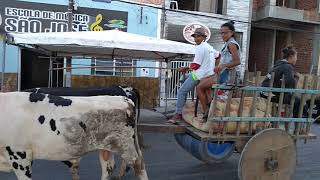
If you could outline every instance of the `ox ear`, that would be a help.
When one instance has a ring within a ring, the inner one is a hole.
[[[35,93],[33,92],[29,94],[29,101],[35,103],[37,103],[39,101],[43,101],[45,98],[46,97],[45,94],[39,93]]]
[[[131,97],[133,93],[133,88],[131,87],[127,87],[119,86],[127,96],[127,97]]]

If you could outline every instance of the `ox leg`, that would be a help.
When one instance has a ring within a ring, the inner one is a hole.
[[[137,176],[139,180],[148,180],[147,172],[146,171],[144,162],[142,157],[139,157],[134,163],[133,165],[131,164],[133,167],[135,175]],[[127,161],[123,160],[122,159],[119,172],[119,176],[116,178],[114,179],[120,179],[124,176],[127,171],[128,167],[127,166]]]
[[[139,178],[137,179],[144,180],[148,180],[147,171],[146,173],[145,164],[143,158],[144,157],[139,157],[135,162],[133,168],[134,166],[135,175]]]
[[[114,169],[115,163],[114,157],[112,153],[110,151],[102,150],[99,153],[99,157],[102,170],[102,173],[101,180],[107,180],[112,174]]]
[[[32,178],[32,151],[31,149],[25,150],[18,149],[8,146],[6,148],[6,157],[9,163],[12,167],[12,169],[16,175],[18,179],[19,180],[31,180]]]
[[[76,159],[68,161],[61,161],[70,168],[69,169],[69,170],[72,176],[72,180],[80,180],[79,171],[80,158],[78,159]]]
[[[132,139],[131,143],[127,144],[124,148],[119,151],[123,160],[121,164],[119,176],[121,177],[124,176],[126,170],[126,166],[127,164],[134,168],[135,175],[141,180],[148,180],[148,178],[145,167],[143,158],[140,149],[138,151],[140,152],[137,152],[136,145],[135,147],[134,139]]]
[[[1,148],[0,149],[0,171],[7,172],[11,172],[12,168],[11,166],[8,162],[6,155],[2,153],[5,153],[5,149]]]

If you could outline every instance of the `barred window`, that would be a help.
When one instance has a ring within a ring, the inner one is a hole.
[[[96,75],[115,76],[131,77],[135,76],[135,68],[132,67],[136,65],[135,61],[131,60],[108,60],[98,59],[94,59],[94,63],[91,65],[96,66],[103,66],[100,68],[95,68],[93,73]]]

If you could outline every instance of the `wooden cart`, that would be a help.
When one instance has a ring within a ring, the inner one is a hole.
[[[306,100],[310,98],[310,107],[313,107],[316,96],[320,94],[318,87],[318,77],[312,77],[312,90],[306,90],[310,83],[309,78],[305,76],[303,89],[285,89],[285,81],[282,82],[282,88],[278,88],[258,87],[258,81],[254,82],[254,86],[248,86],[248,73],[246,73],[243,86],[229,85],[219,85],[212,87],[214,97],[210,107],[209,117],[207,121],[209,128],[209,132],[203,132],[183,122],[179,125],[151,124],[139,124],[139,130],[143,131],[158,132],[168,132],[175,133],[176,140],[183,148],[199,159],[207,163],[222,162],[228,159],[234,152],[241,153],[238,168],[239,180],[268,180],[272,179],[277,180],[290,180],[294,174],[297,160],[296,144],[297,140],[305,140],[314,139],[317,137],[309,131],[314,120],[312,118],[312,111],[310,110],[307,117],[303,117],[303,110]],[[265,117],[255,118],[256,100],[261,92],[269,93],[269,98],[266,100],[267,106],[272,105],[271,112],[266,112]],[[217,92],[219,90],[229,91],[228,97],[226,101],[226,108],[224,117],[215,117],[215,110],[218,99]],[[301,101],[297,118],[293,118],[293,107],[295,98],[291,98],[290,104],[283,104],[285,93],[289,93],[297,95],[301,97]],[[240,103],[237,117],[230,117],[230,103],[236,91],[240,96]],[[248,94],[253,98],[252,107],[250,113],[250,117],[242,117],[244,103],[244,99]],[[227,125],[231,122],[236,122],[236,131],[233,133],[227,133]],[[271,93],[279,93],[279,102],[275,103],[271,102]],[[240,123],[247,123],[248,129],[246,133],[240,133]],[[258,128],[254,128],[254,123],[264,124]],[[208,153],[208,148],[215,149]],[[217,131],[217,122],[220,128]],[[273,78],[271,78],[271,84],[273,84]],[[261,74],[257,72],[257,77]],[[272,114],[271,117],[266,114]]]

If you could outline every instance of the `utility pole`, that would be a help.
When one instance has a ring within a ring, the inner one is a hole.
[[[71,71],[72,63],[72,57],[67,57],[66,60],[66,68],[67,66],[66,73],[65,86],[67,87],[71,87],[72,83],[71,81],[72,77],[71,79],[72,69]],[[74,4],[74,0],[69,0],[68,9],[68,32],[72,32],[73,26],[73,20]],[[69,68],[71,69],[68,69]]]
[[[160,38],[162,39],[166,39],[166,27],[165,23],[166,19],[166,0],[163,0],[162,6],[161,21],[161,29]]]
[[[73,15],[74,7],[74,0],[69,0],[68,9],[68,32],[72,32]]]
[[[161,87],[160,92],[160,106],[165,106],[165,113],[167,113],[167,102],[168,96],[167,98],[168,90],[168,70],[166,69],[160,69],[159,74]],[[166,39],[166,1],[168,0],[163,0],[162,5],[161,21],[160,38],[162,39]],[[160,67],[163,68],[168,68],[168,62],[167,60],[164,62],[160,62]]]

